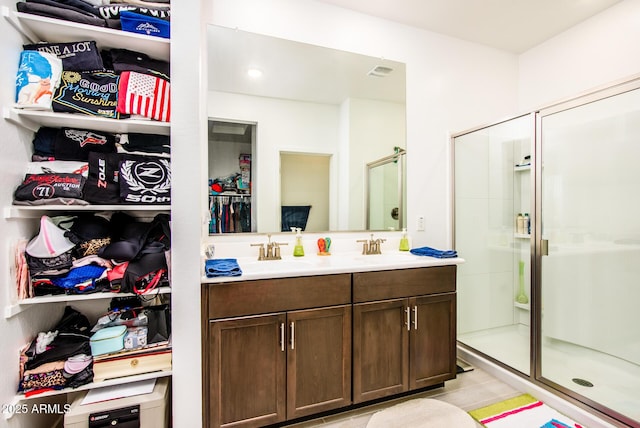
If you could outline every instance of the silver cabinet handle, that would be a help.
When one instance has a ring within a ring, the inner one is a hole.
[[[280,325],[280,337],[281,351],[284,352],[285,350],[285,325],[286,324],[282,323]]]
[[[418,328],[418,308],[416,304],[413,309],[414,317],[413,322],[414,326],[414,330],[417,330]]]
[[[290,327],[290,338],[291,350],[294,350],[295,336],[295,323],[293,322],[291,322]]]
[[[411,315],[410,313],[411,311],[409,307],[406,307],[405,309],[406,317],[406,321],[407,331],[410,331],[411,327],[411,321],[410,319]]]

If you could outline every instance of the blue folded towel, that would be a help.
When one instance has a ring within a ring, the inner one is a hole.
[[[236,259],[207,259],[205,262],[205,274],[207,278],[220,277],[239,276],[243,274],[238,263]]]
[[[419,248],[415,248],[410,250],[411,254],[422,256],[427,256],[437,258],[456,258],[458,253],[454,250],[440,250],[429,247],[421,247]]]

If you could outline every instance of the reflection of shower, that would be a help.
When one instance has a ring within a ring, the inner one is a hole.
[[[371,162],[367,164],[366,185],[367,189],[366,208],[366,230],[401,230],[406,224],[406,206],[405,189],[406,185],[405,170],[405,160],[406,150],[395,146],[393,154]]]

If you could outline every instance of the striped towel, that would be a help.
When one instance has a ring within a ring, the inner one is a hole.
[[[473,418],[487,428],[511,428],[515,427],[522,428],[587,428],[582,425],[577,423],[564,415],[528,394],[524,394],[519,396],[485,407],[468,412]]]

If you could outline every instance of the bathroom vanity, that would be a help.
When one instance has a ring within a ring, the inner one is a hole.
[[[239,260],[243,276],[203,280],[202,289],[204,403],[206,427],[255,427],[288,421],[440,384],[456,377],[455,334],[456,265],[463,259],[438,259],[396,253],[387,255],[313,257],[273,261]]]

